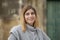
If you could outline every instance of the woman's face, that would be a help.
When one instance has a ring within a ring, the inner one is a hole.
[[[30,9],[26,11],[25,14],[25,20],[27,24],[33,25],[34,21],[35,21],[36,17],[34,10]]]

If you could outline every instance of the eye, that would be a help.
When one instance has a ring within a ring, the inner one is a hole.
[[[35,13],[33,12],[31,12],[31,15],[35,15]]]
[[[25,13],[25,15],[29,15],[29,13]]]

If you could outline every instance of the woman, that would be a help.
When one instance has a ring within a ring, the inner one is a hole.
[[[23,11],[20,16],[21,16],[20,21],[21,24],[16,26],[12,28],[10,32],[10,37],[9,35],[8,40],[50,40],[50,38],[39,28],[39,24],[37,12],[36,12],[35,8],[32,8],[34,7],[27,5],[29,6],[26,6],[22,9],[25,9],[21,11]]]

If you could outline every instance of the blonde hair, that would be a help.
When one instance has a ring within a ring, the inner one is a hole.
[[[33,9],[33,7],[29,5],[25,5],[22,9],[20,16],[20,23],[22,26],[22,31],[26,31],[26,24],[24,19],[24,15],[26,11],[30,9],[34,10],[34,11],[36,15],[36,19],[34,23],[34,27],[40,27],[40,25],[37,12],[36,11],[34,7]]]

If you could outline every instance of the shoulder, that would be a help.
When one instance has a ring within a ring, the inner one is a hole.
[[[42,32],[42,29],[38,28],[37,27],[37,31]]]
[[[48,37],[47,33],[46,33],[42,30],[39,28],[38,29],[38,33],[41,33],[44,40],[52,40]]]
[[[17,26],[13,26],[10,31],[11,34],[11,32],[14,33],[18,31],[21,31],[22,30],[21,25],[15,25]]]
[[[16,40],[16,38],[19,39],[21,37],[19,36],[21,32],[21,25],[16,25],[18,26],[13,26],[10,31],[9,33],[10,35],[8,39],[11,40]]]
[[[42,29],[38,28],[37,29],[38,31],[45,35],[46,34]]]

